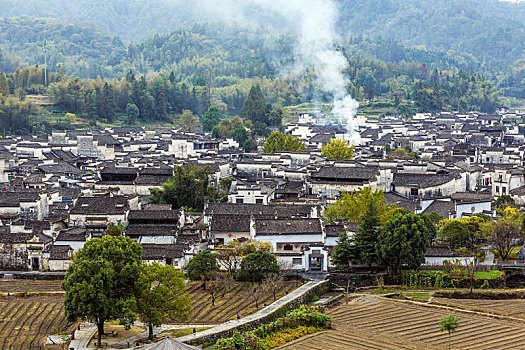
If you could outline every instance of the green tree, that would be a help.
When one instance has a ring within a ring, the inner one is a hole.
[[[451,333],[456,332],[459,325],[459,319],[453,315],[450,315],[450,316],[442,318],[440,321],[440,331],[443,332],[448,332],[449,338],[449,349],[451,349]]]
[[[243,126],[240,126],[234,130],[233,135],[234,140],[236,140],[239,144],[239,145],[243,146],[246,141],[248,140],[249,136],[248,132],[247,131]]]
[[[348,142],[344,140],[340,139],[331,139],[327,145],[322,148],[322,154],[326,156],[327,158],[339,161],[347,159],[352,159],[354,152],[354,146],[350,146]]]
[[[203,250],[203,251],[194,256],[189,262],[187,266],[187,270],[188,276],[192,281],[202,281],[202,285],[203,289],[206,289],[206,282],[214,279],[219,269],[216,257],[208,250]]]
[[[126,113],[128,117],[128,123],[133,123],[139,119],[140,113],[139,109],[137,107],[134,103],[128,103],[126,109]]]
[[[172,265],[161,265],[157,263],[143,265],[138,282],[137,305],[137,312],[141,320],[148,326],[149,334],[149,339],[153,341],[153,327],[157,327],[161,325],[166,317],[171,320],[175,320],[179,322],[187,320],[191,310],[191,300],[187,293],[187,286],[184,282],[185,277],[183,272],[175,269]]]
[[[521,228],[522,220],[518,211],[516,208],[507,207],[504,211],[503,216],[499,217],[495,221],[491,220],[482,225],[482,231],[487,239],[491,244],[493,248],[501,260],[507,260],[516,241],[523,241],[524,234]]]
[[[241,117],[244,119],[250,120],[254,123],[262,123],[267,125],[267,120],[266,115],[267,111],[266,106],[266,100],[259,84],[257,84],[251,87],[249,94],[245,101],[240,113]]]
[[[206,113],[202,115],[201,119],[201,123],[203,127],[204,131],[212,131],[212,130],[215,126],[219,124],[220,120],[220,112],[218,108],[214,106],[211,106]]]
[[[95,323],[98,329],[98,344],[100,344],[101,337],[104,333],[104,322],[113,319],[118,319],[125,324],[133,323],[135,317],[133,311],[136,305],[135,293],[136,283],[140,275],[141,257],[142,249],[141,245],[124,236],[112,236],[106,235],[101,238],[94,238],[87,241],[83,248],[78,251],[75,258],[66,273],[62,286],[65,291],[64,302],[65,313],[69,321],[73,322],[80,319]]]
[[[432,245],[436,239],[438,235],[438,231],[437,227],[440,221],[444,218],[435,212],[432,212],[428,214],[422,214],[421,216],[425,222],[429,235],[430,244]]]
[[[511,196],[507,195],[501,195],[503,196],[499,196],[492,204],[493,209],[502,211],[503,210],[507,207],[517,207],[515,202],[513,198]]]
[[[199,122],[197,117],[189,110],[184,110],[177,121],[176,124],[180,131],[185,132],[194,132],[197,127],[199,126]]]
[[[116,107],[115,102],[114,93],[112,85],[106,82],[104,85],[103,90],[103,94],[102,111],[103,117],[107,119],[109,123],[114,120]]]
[[[399,274],[401,267],[405,266],[409,269],[416,269],[425,259],[425,254],[429,244],[428,232],[424,221],[419,215],[408,213],[399,213],[390,218],[383,226],[378,235],[377,246],[378,261],[380,265],[388,267],[391,275]]]
[[[10,92],[8,82],[5,74],[1,71],[0,72],[0,95],[7,96],[8,96]]]
[[[242,281],[261,282],[271,273],[280,273],[280,269],[277,263],[277,260],[275,256],[266,251],[258,250],[253,253],[248,254],[242,259],[239,272],[237,274],[237,279]]]
[[[285,134],[279,131],[275,131],[267,138],[264,145],[262,149],[263,153],[288,152],[299,152],[303,151],[305,147],[304,142],[298,138],[296,138],[289,134]]]
[[[349,238],[347,233],[341,232],[339,236],[333,249],[331,256],[332,263],[339,269],[347,272],[350,268],[351,264],[356,258],[358,254],[356,251],[355,246],[350,238]]]
[[[471,241],[471,237],[472,233],[469,229],[467,225],[458,220],[451,220],[442,228],[439,234],[443,241],[447,242],[451,249],[457,249],[463,247],[468,247]]]
[[[332,222],[340,220],[346,220],[352,222],[361,222],[361,217],[366,210],[368,203],[374,202],[374,206],[377,207],[379,215],[383,224],[391,215],[395,208],[392,206],[388,206],[382,191],[378,190],[373,191],[371,187],[363,187],[356,191],[350,192],[342,192],[340,198],[332,205],[328,206],[324,213],[324,217],[328,222]]]
[[[373,263],[377,263],[377,250],[376,248],[379,231],[381,223],[380,214],[380,210],[381,204],[372,198],[366,203],[365,210],[361,217],[361,220],[356,233],[353,239],[356,251],[359,252],[359,260],[371,267]]]
[[[216,192],[214,187],[208,185],[208,177],[209,167],[200,168],[195,166],[178,166],[174,175],[166,183],[162,184],[162,190],[152,190],[152,198],[158,203],[167,204],[171,204],[174,209],[178,209],[182,207],[191,208],[195,210],[202,210],[206,201],[216,199]]]
[[[359,258],[359,254],[354,243],[352,239],[349,238],[347,232],[342,232],[339,236],[333,249],[331,256],[332,263],[340,270],[346,273],[347,280],[346,295],[348,296],[350,285],[350,278],[351,264]]]
[[[232,182],[231,178],[227,177],[219,180],[218,189],[219,195],[221,198],[221,202],[227,202],[229,193],[231,188]]]

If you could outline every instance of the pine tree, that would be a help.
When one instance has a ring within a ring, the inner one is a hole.
[[[246,120],[251,120],[254,124],[258,122],[261,123],[267,124],[266,109],[266,101],[259,84],[252,87],[240,113],[242,118]]]
[[[104,117],[110,122],[114,120],[115,114],[116,105],[112,86],[106,82],[104,85],[103,92],[103,104],[102,102],[103,110],[103,117]]]
[[[361,218],[361,222],[359,226],[356,234],[354,237],[354,241],[356,249],[359,253],[359,260],[371,267],[377,260],[376,243],[379,232],[379,228],[381,224],[379,207],[377,202],[370,199],[366,205],[366,209]]]
[[[0,73],[0,95],[8,96],[10,91],[9,92],[9,87],[6,76],[5,75],[1,70]]]

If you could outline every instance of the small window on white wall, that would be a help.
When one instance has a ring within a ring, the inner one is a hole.
[[[295,265],[302,265],[302,258],[292,258],[292,264]]]

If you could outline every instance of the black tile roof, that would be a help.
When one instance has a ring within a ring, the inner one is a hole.
[[[102,196],[98,197],[78,197],[75,207],[71,210],[70,214],[123,214],[129,210],[129,206],[128,199],[123,196]]]
[[[395,173],[394,176],[393,186],[404,186],[408,187],[421,188],[432,187],[444,184],[449,182],[455,179],[455,176],[450,174],[427,174],[405,173]]]
[[[145,219],[159,219],[164,220],[169,219],[178,220],[180,216],[179,211],[173,210],[131,210],[128,215],[128,221],[134,219],[138,220]]]
[[[188,249],[188,244],[142,244],[143,251],[142,252],[142,259],[147,260],[154,259],[158,260],[168,258],[172,259],[175,258],[182,258],[184,255],[184,251]]]
[[[219,214],[214,214],[211,221],[210,230],[213,232],[250,232],[250,215],[241,215]]]
[[[56,241],[68,241],[85,242],[88,235],[87,233],[87,229],[81,228],[69,228],[71,229],[61,230],[59,233],[56,238]]]
[[[255,227],[256,235],[285,235],[302,234],[300,235],[318,234],[322,234],[322,227],[320,219],[269,219],[271,220],[263,219],[255,219]]]

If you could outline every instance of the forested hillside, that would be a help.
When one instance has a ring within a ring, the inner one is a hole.
[[[0,69],[9,73],[24,64],[34,65],[43,63],[43,43],[47,38],[49,63],[52,70],[58,70],[59,64],[66,73],[82,77],[122,78],[129,70],[141,73],[162,70],[175,73],[178,79],[189,79],[193,82],[212,70],[214,76],[260,77],[273,77],[283,66],[282,62],[293,60],[293,37],[282,33],[282,28],[288,28],[278,17],[259,12],[250,18],[251,30],[245,28],[250,1],[244,2],[233,0],[222,6],[217,2],[200,0],[190,3],[180,0],[125,1],[121,0],[48,0],[32,1],[4,0],[0,5]],[[495,82],[504,95],[525,98],[525,5],[494,0],[415,0],[411,1],[393,0],[337,0],[340,10],[337,28],[341,36],[343,47],[350,53],[388,62],[414,62],[425,63],[431,68],[465,70],[480,73]],[[209,23],[196,27],[194,23]]]
[[[152,123],[161,122],[188,123],[194,128],[199,122],[211,131],[222,118],[226,118],[217,130],[221,137],[236,134],[242,144],[251,140],[250,129],[256,134],[266,134],[268,127],[278,126],[283,115],[282,108],[312,101],[325,102],[333,101],[315,83],[317,73],[309,68],[299,73],[292,67],[299,62],[294,34],[282,33],[277,26],[279,18],[268,19],[262,14],[249,26],[238,24],[233,17],[230,22],[220,21],[228,15],[229,7],[209,18],[203,15],[218,8],[207,8],[197,20],[192,19],[193,11],[202,7],[203,2],[198,0],[192,8],[181,1],[154,0],[147,2],[112,0],[103,1],[43,0],[31,2],[5,0],[0,5],[0,72],[0,100],[1,129],[18,133],[33,132],[42,133],[54,128],[78,127],[71,116],[82,118],[83,122],[95,126],[97,122]],[[525,99],[525,24],[524,6],[490,0],[448,0],[424,1],[378,0],[342,1],[338,30],[341,34],[338,49],[348,61],[348,69],[344,72],[347,91],[360,101],[369,101],[368,106],[378,106],[382,112],[409,115],[416,112],[435,112],[443,110],[475,110],[492,113],[501,105],[500,93]],[[255,90],[261,115],[253,119],[243,112],[243,106]],[[54,108],[37,108],[24,98],[28,94],[48,95]],[[44,42],[50,72],[47,86],[44,81]],[[50,122],[48,116],[64,116],[68,112],[69,119]],[[241,115],[245,119],[226,119]]]

